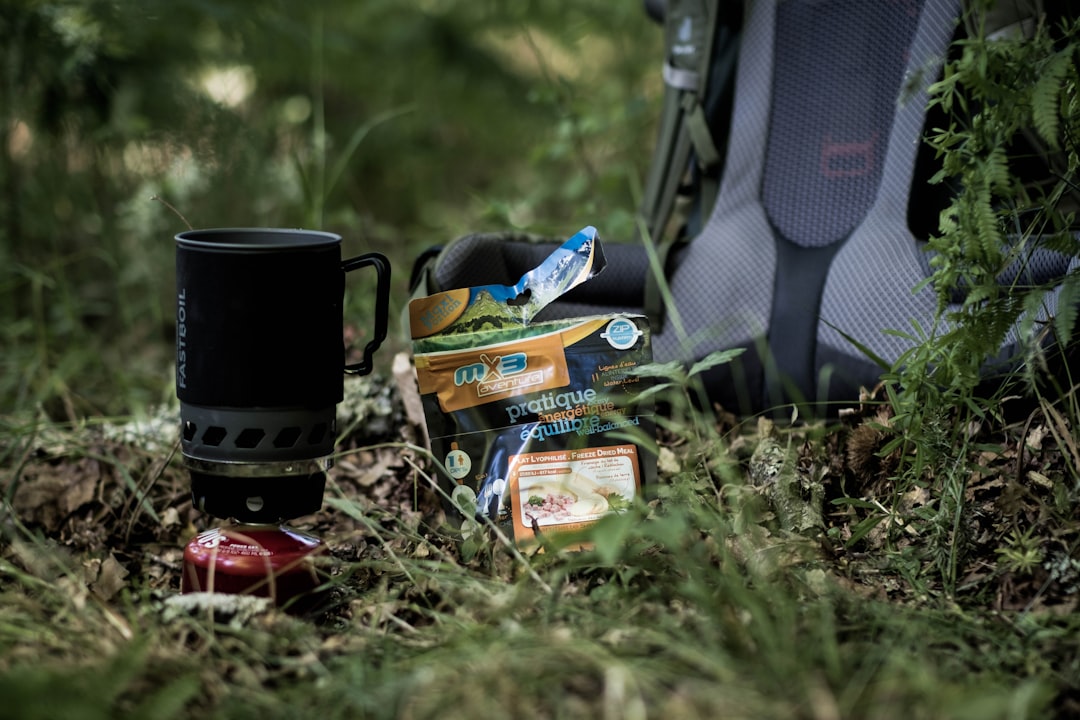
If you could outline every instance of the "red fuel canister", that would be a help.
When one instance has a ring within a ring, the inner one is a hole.
[[[313,561],[325,551],[325,545],[319,539],[284,526],[272,525],[237,524],[204,531],[191,540],[185,547],[181,593],[210,592],[253,595],[269,598],[276,606],[307,607],[313,604],[314,592],[325,580]]]

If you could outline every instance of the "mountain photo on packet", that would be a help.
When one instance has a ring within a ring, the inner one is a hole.
[[[519,545],[535,544],[540,536],[582,530],[607,514],[625,510],[657,476],[652,399],[637,400],[651,380],[631,372],[653,360],[647,318],[636,314],[614,314],[532,322],[532,318],[560,295],[595,276],[604,268],[604,255],[594,228],[587,227],[573,236],[513,286],[492,285],[452,290],[411,301],[409,314],[417,376],[433,455],[444,464],[448,512],[474,508],[478,518],[485,516],[509,532]]]

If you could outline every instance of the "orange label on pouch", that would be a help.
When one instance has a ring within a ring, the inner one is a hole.
[[[641,483],[637,447],[631,444],[518,454],[510,459],[507,485],[515,540],[520,543],[535,540],[537,533],[564,533],[582,529],[593,524],[602,516],[625,509],[640,491]]]
[[[569,377],[561,332],[555,332],[536,337],[464,350],[425,354],[416,358],[416,366],[419,389],[422,394],[436,392],[440,405],[446,413],[506,398],[569,385]]]
[[[467,307],[471,291],[467,289],[456,289],[427,297],[416,299],[410,302],[409,307],[410,330],[412,338],[421,338],[436,334],[449,326],[460,317]]]

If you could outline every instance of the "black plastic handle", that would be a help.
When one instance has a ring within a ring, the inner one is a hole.
[[[364,375],[372,371],[372,356],[386,338],[388,327],[390,276],[391,272],[389,262],[385,256],[377,252],[373,252],[345,260],[342,264],[342,270],[346,273],[361,267],[372,266],[376,267],[377,279],[375,321],[374,335],[364,348],[362,361],[345,365],[344,371],[349,374]]]

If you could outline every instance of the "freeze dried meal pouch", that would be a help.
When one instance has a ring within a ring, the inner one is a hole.
[[[594,228],[587,226],[512,286],[486,286],[448,291],[410,302],[409,311],[415,363],[433,455],[442,461],[450,477],[447,490],[457,508],[473,508],[508,530],[519,544],[533,544],[538,536],[581,529],[609,513],[624,510],[656,477],[653,402],[636,398],[651,380],[629,372],[652,361],[648,322],[644,315],[618,314],[531,322],[547,303],[604,269],[604,256]]]

